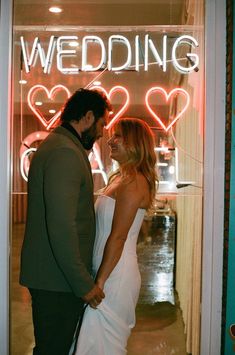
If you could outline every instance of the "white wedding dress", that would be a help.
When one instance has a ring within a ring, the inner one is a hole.
[[[137,262],[136,245],[139,232],[144,218],[145,210],[139,209],[136,215],[127,237],[121,257],[119,261],[106,281],[104,289],[105,294],[105,298],[96,310],[88,306],[85,312],[77,345],[76,355],[119,355],[126,354],[126,349],[127,341],[131,331],[135,324],[135,309],[139,294],[141,280]],[[95,205],[96,213],[96,237],[93,255],[93,270],[95,275],[100,265],[106,241],[111,231],[112,222],[115,205],[115,199],[104,195],[100,195],[97,200]]]

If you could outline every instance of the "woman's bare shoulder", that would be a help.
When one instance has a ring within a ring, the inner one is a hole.
[[[117,195],[120,196],[125,196],[128,198],[134,199],[138,200],[141,205],[140,207],[147,205],[149,202],[149,188],[148,183],[146,179],[141,173],[138,173],[133,176],[125,178],[119,186],[117,190]]]

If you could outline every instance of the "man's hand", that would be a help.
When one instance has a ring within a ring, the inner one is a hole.
[[[102,300],[105,296],[105,295],[102,289],[96,285],[95,285],[92,290],[82,297],[82,298],[86,303],[90,303],[89,304],[92,308],[96,308],[102,301]]]

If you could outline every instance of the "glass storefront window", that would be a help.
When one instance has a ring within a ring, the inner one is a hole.
[[[199,352],[201,275],[203,177],[204,117],[204,1],[187,7],[185,1],[167,1],[163,4],[159,1],[149,4],[149,8],[140,2],[130,2],[117,5],[103,1],[79,1],[61,4],[61,14],[50,14],[47,2],[30,1],[26,4],[16,0],[14,16],[14,106],[12,131],[13,149],[13,194],[12,198],[13,252],[18,255],[21,247],[26,216],[27,176],[31,158],[40,143],[59,122],[60,111],[66,99],[80,87],[99,88],[109,95],[113,108],[113,113],[108,126],[120,117],[137,117],[146,121],[154,132],[158,162],[156,167],[159,177],[159,185],[154,208],[146,214],[138,242],[138,251],[142,280],[142,286],[138,309],[141,314],[141,304],[152,309],[161,301],[180,306],[186,333],[186,351],[195,354]],[[115,166],[109,158],[107,144],[108,132],[106,128],[104,136],[95,146],[89,156],[92,168],[96,191],[107,183],[108,174]],[[24,313],[24,325],[31,335],[24,347],[25,354],[33,343],[29,296],[26,289],[16,286],[19,264],[13,272],[13,304],[21,304],[19,310]],[[16,313],[12,312],[12,350],[16,345]],[[168,250],[164,252],[164,239],[171,238],[168,244]],[[129,14],[133,10],[133,19]]]

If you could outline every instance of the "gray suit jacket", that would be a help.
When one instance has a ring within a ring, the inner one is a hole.
[[[93,245],[95,236],[95,219],[93,203],[93,184],[90,166],[86,153],[79,140],[64,127],[57,127],[40,145],[32,160],[30,167],[28,185],[28,204],[26,228],[21,257],[20,284],[32,288],[55,291],[73,292],[79,297],[90,291],[94,284],[90,275]]]

